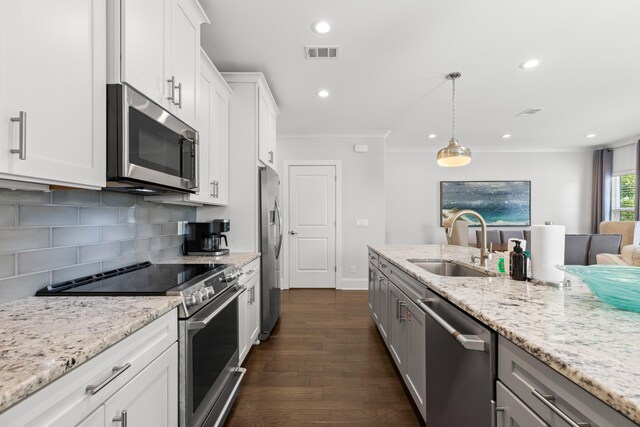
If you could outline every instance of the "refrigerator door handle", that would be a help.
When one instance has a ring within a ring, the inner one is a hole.
[[[280,210],[276,199],[275,204],[275,209],[277,214],[278,232],[278,242],[276,248],[276,252],[275,256],[277,260],[278,258],[281,250],[283,237],[282,234],[282,219]]]

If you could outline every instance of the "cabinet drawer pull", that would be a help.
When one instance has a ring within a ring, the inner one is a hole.
[[[19,122],[19,149],[10,149],[10,152],[14,154],[18,154],[20,160],[26,160],[26,141],[27,113],[24,111],[20,111],[18,117],[11,117],[11,122]]]
[[[86,392],[90,395],[94,395],[101,390],[120,375],[130,368],[131,364],[127,363],[122,366],[116,366],[112,368],[112,372],[107,378],[97,385],[88,385],[86,388]]]
[[[173,103],[175,106],[175,93],[176,87],[175,80],[175,76],[172,76],[170,80],[169,78],[167,81],[170,85],[170,96],[167,97],[167,99]]]
[[[484,340],[475,335],[463,335],[433,310],[424,303],[427,302],[434,302],[428,299],[426,300],[418,300],[417,302],[419,307],[458,341],[465,349],[484,352],[487,346]]]
[[[533,388],[532,394],[542,403],[555,414],[572,427],[590,427],[590,423],[586,422],[577,422],[573,420],[553,403],[555,400],[555,396],[552,394],[543,394]]]
[[[182,83],[179,83],[176,87],[178,91],[178,102],[175,104],[179,107],[178,108],[182,109]]]
[[[399,318],[400,322],[405,322],[406,320],[406,304],[402,303],[400,303],[400,313]]]
[[[117,416],[112,419],[113,422],[117,422],[121,423],[121,427],[127,427],[127,419],[128,417],[127,410],[123,410],[120,416]]]

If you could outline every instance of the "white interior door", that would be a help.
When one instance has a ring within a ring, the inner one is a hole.
[[[288,235],[290,251],[289,274],[291,288],[335,288],[336,284],[336,166],[290,166],[289,173],[289,222],[290,226]]]

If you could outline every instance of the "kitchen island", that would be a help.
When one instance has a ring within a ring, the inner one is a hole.
[[[464,247],[433,245],[389,245],[370,247],[371,254],[397,268],[521,349],[626,417],[636,423],[640,423],[640,314],[623,311],[611,307],[598,300],[579,279],[567,276],[572,282],[570,289],[561,289],[515,281],[497,275],[495,258],[486,270],[470,264],[471,256],[479,253],[478,249]],[[412,262],[437,259],[454,261],[480,271],[496,275],[492,277],[448,277],[430,273]]]

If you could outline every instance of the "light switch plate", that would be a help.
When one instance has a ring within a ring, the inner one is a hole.
[[[356,227],[368,227],[368,219],[356,219]]]

